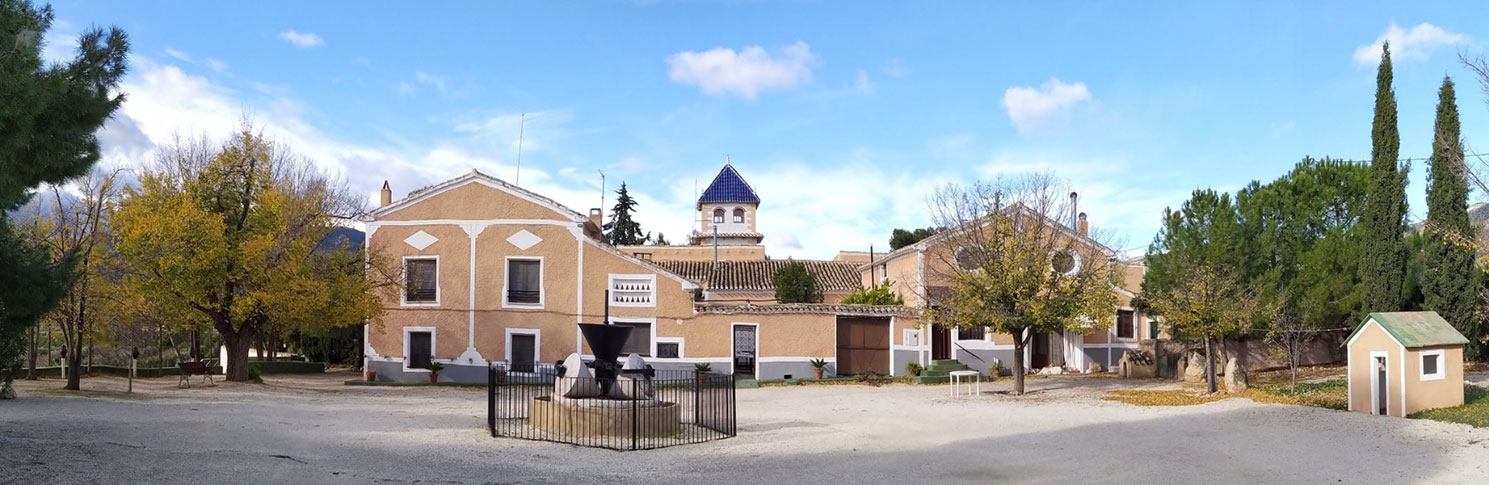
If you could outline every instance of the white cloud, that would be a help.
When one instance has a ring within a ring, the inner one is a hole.
[[[1408,29],[1403,29],[1392,20],[1385,32],[1380,35],[1373,43],[1357,48],[1353,56],[1354,63],[1361,66],[1374,66],[1379,63],[1384,42],[1389,41],[1391,45],[1391,54],[1394,61],[1406,60],[1419,61],[1426,61],[1434,51],[1441,47],[1465,43],[1469,40],[1466,35],[1450,32],[1429,23],[1421,23]]]
[[[230,75],[229,65],[227,63],[217,59],[209,57],[205,61],[209,68],[210,68],[215,72],[221,75]]]
[[[908,77],[911,73],[910,69],[904,65],[899,59],[892,59],[883,68],[884,73],[894,78],[903,78]]]
[[[810,82],[812,78],[811,68],[816,59],[805,41],[780,49],[774,57],[759,46],[748,46],[738,51],[721,47],[701,52],[693,51],[679,52],[668,57],[669,79],[680,84],[699,86],[706,94],[717,95],[733,94],[753,101],[761,91],[787,89]]]
[[[1056,78],[1051,78],[1038,88],[1023,86],[1010,87],[1004,93],[1003,104],[1011,121],[1021,134],[1028,135],[1044,132],[1059,128],[1067,119],[1069,110],[1078,103],[1091,99],[1091,94],[1083,82],[1065,83]]]
[[[279,37],[299,47],[307,48],[320,46],[324,44],[324,40],[319,35],[312,33],[302,33],[295,30],[288,30],[278,34]]]
[[[870,78],[866,71],[860,69],[857,72],[854,83],[854,88],[858,93],[866,95],[872,94],[876,91],[876,87]]]
[[[169,56],[178,60],[189,63],[195,63],[195,60],[188,54],[182,51],[169,47],[165,49],[165,53]]]

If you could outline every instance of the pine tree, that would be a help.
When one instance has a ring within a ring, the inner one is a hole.
[[[1431,239],[1424,249],[1424,264],[1422,282],[1426,309],[1436,311],[1470,338],[1470,342],[1479,342],[1475,322],[1475,309],[1477,302],[1478,273],[1474,267],[1474,250],[1466,242],[1473,241],[1474,233],[1467,210],[1468,185],[1465,176],[1464,153],[1460,138],[1460,127],[1453,82],[1445,77],[1440,89],[1434,140],[1427,187],[1428,212],[1426,230]],[[1470,345],[1469,355],[1477,355],[1478,347]]]
[[[87,173],[100,156],[96,132],[124,101],[116,89],[125,72],[128,40],[120,29],[91,29],[79,37],[76,56],[71,62],[48,64],[41,57],[42,39],[54,20],[51,6],[36,7],[28,2],[17,0],[0,0],[0,379],[8,382],[14,370],[14,341],[52,307],[69,287],[74,271],[70,255],[54,261],[45,250],[17,235],[7,214],[29,200],[32,188],[44,183],[59,183]]]
[[[1392,86],[1392,68],[1388,42],[1384,47],[1377,77],[1376,107],[1372,131],[1373,144],[1366,207],[1361,224],[1363,228],[1363,244],[1360,271],[1361,280],[1365,283],[1364,296],[1366,311],[1375,312],[1401,310],[1406,267],[1406,250],[1403,238],[1406,207],[1405,193],[1407,164],[1398,169],[1399,141],[1396,106]]]
[[[649,239],[649,234],[643,232],[638,222],[634,221],[632,216],[638,203],[629,194],[625,182],[616,192],[618,200],[612,209],[610,222],[604,225],[607,241],[613,245],[642,245]]]

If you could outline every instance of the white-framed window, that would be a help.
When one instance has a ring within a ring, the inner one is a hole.
[[[1070,250],[1058,250],[1051,257],[1051,270],[1058,274],[1067,276],[1076,274],[1081,269],[1081,259],[1079,254]]]
[[[1437,349],[1435,350],[1424,350],[1420,352],[1420,380],[1426,381],[1431,380],[1440,380],[1445,379],[1446,375],[1445,370],[1445,350]]]
[[[609,296],[611,305],[623,307],[654,307],[656,296],[656,274],[609,274]]]
[[[683,338],[669,337],[659,337],[655,339],[655,350],[653,357],[659,359],[679,359],[685,357],[685,344]]]
[[[902,340],[906,346],[922,346],[921,332],[919,329],[903,329]]]
[[[543,257],[506,257],[506,276],[503,281],[503,308],[542,308],[544,303],[543,280]]]
[[[957,340],[973,340],[978,341],[985,340],[987,336],[986,327],[959,327],[956,329],[957,333]]]
[[[535,372],[536,365],[539,360],[539,351],[541,347],[541,329],[508,328],[505,333],[507,360],[510,372],[530,373]]]
[[[735,208],[733,211],[733,216],[732,221],[735,223],[745,223],[745,210],[741,208]]]
[[[427,256],[403,256],[403,269],[404,289],[401,304],[405,306],[438,306],[440,301],[438,255]]]
[[[430,372],[427,368],[430,362],[434,360],[436,345],[436,331],[434,327],[404,327],[404,348],[403,371],[408,372]]]
[[[716,208],[713,213],[713,223],[724,223],[725,212],[723,208]]]
[[[611,324],[618,326],[627,326],[633,328],[621,352],[620,357],[624,358],[632,354],[638,354],[648,358],[654,356],[653,341],[655,336],[654,331],[654,320],[649,318],[643,319],[629,319],[621,317],[611,317]]]

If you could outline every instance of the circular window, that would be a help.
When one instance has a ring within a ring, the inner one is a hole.
[[[1079,259],[1077,255],[1071,252],[1062,250],[1054,254],[1051,258],[1051,266],[1052,270],[1059,274],[1064,275],[1074,274],[1079,268]]]
[[[956,264],[963,270],[973,270],[979,268],[979,262],[977,256],[976,249],[972,247],[962,247],[957,249],[954,255]]]

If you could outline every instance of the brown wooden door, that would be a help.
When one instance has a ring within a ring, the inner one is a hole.
[[[869,373],[889,374],[890,340],[888,318],[853,318],[839,317],[837,324],[837,375],[859,375]]]
[[[1031,340],[1030,359],[1031,368],[1037,372],[1037,370],[1050,366],[1050,342],[1049,335],[1044,332],[1035,332]]]
[[[950,355],[951,335],[949,327],[937,324],[932,326],[932,354],[931,358],[934,360],[950,360]]]

